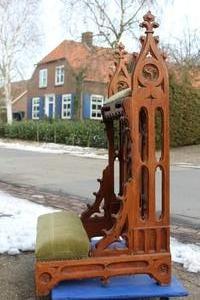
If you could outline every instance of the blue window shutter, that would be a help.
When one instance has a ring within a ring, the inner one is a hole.
[[[62,116],[62,95],[56,95],[56,118],[61,118]]]
[[[83,116],[84,120],[86,118],[90,118],[90,94],[83,94]]]
[[[39,119],[43,119],[44,117],[44,106],[45,102],[43,101],[45,101],[44,97],[40,97],[40,101],[39,114]]]
[[[32,98],[30,98],[29,100],[28,98],[27,105],[27,117],[28,119],[32,119]]]

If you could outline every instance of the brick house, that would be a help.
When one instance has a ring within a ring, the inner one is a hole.
[[[28,99],[27,114],[29,119],[41,119],[45,117],[53,118],[70,119],[74,117],[77,100],[80,102],[81,109],[80,118],[89,119],[101,119],[101,115],[100,111],[107,92],[108,75],[111,71],[113,67],[113,54],[112,49],[93,46],[93,36],[91,32],[82,33],[82,41],[80,42],[65,40],[39,62],[36,67],[31,79],[29,80],[27,98]]]

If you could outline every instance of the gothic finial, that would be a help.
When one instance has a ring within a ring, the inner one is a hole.
[[[125,46],[120,42],[118,46],[119,50],[121,50],[121,51],[125,49]]]
[[[119,43],[116,48],[114,55],[114,62],[115,70],[110,78],[110,81],[108,91],[108,96],[110,97],[114,94],[123,89],[130,87],[130,76],[128,73],[128,54],[123,44],[121,43]]]
[[[143,18],[144,21],[140,24],[140,27],[145,28],[146,28],[146,32],[145,33],[151,33],[155,32],[153,30],[153,28],[155,28],[159,27],[159,25],[156,21],[155,23],[155,19],[154,15],[152,15],[151,11],[148,11],[147,14],[144,15]]]
[[[121,59],[122,59],[126,56],[127,52],[125,49],[125,46],[120,42],[117,46],[116,51],[115,49],[115,54],[116,58]]]

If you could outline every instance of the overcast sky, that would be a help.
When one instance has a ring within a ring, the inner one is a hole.
[[[187,26],[187,22],[192,29],[200,28],[200,18],[199,14],[200,8],[200,0],[174,0],[168,1],[167,6],[165,0],[158,0],[159,5],[161,5],[161,12],[156,13],[152,10],[152,14],[157,14],[157,19],[161,25],[157,33],[162,41],[166,42],[170,42],[172,38],[181,35],[183,31],[183,28]],[[64,25],[63,21],[64,15],[64,11],[63,6],[60,0],[41,0],[41,14],[40,18],[41,24],[41,29],[44,35],[43,44],[41,49],[38,55],[35,59],[35,63],[59,44],[62,40],[67,39],[72,39],[68,32],[67,34],[66,24]],[[83,25],[77,24],[79,27],[78,33],[80,34],[75,37],[80,36],[81,32],[88,30],[92,31],[92,28],[89,28],[89,26],[85,27]],[[129,50],[133,50],[130,46],[130,41],[122,41],[125,43]],[[30,69],[30,74],[32,71]]]

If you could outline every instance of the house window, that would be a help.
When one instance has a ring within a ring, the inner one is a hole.
[[[60,85],[64,84],[64,65],[60,65],[62,66],[58,66],[56,67],[55,76],[55,83],[56,85]]]
[[[32,119],[39,119],[40,105],[40,98],[33,98],[32,101]]]
[[[39,88],[42,88],[47,87],[47,69],[41,69],[39,72]]]
[[[91,102],[90,117],[92,119],[100,119],[102,118],[101,111],[101,107],[103,106],[104,98],[103,96],[99,95],[91,95],[91,99],[90,104]]]
[[[62,119],[70,119],[71,117],[71,94],[65,94],[67,95],[62,95]]]

